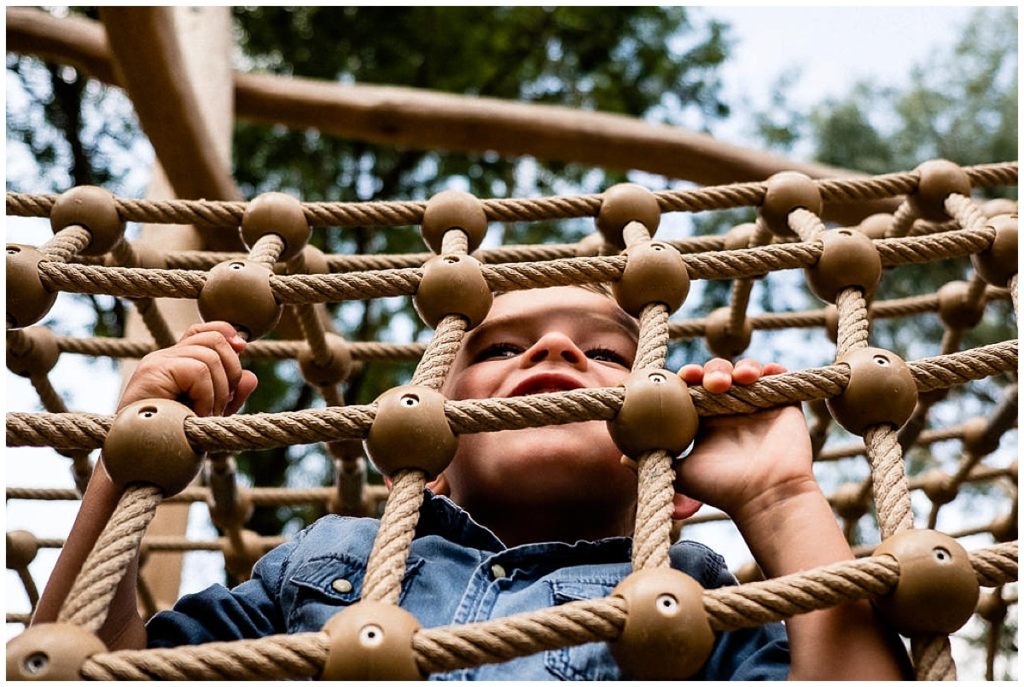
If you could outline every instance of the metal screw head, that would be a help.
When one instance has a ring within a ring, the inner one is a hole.
[[[380,645],[384,639],[384,633],[380,626],[373,624],[369,624],[360,629],[359,635],[359,642],[365,647],[374,647]]]
[[[47,654],[41,652],[37,652],[28,656],[23,663],[23,668],[26,673],[32,675],[36,675],[45,670],[49,663],[49,658]]]
[[[656,608],[662,615],[669,616],[675,615],[678,610],[679,606],[678,600],[671,594],[660,594],[656,600]]]

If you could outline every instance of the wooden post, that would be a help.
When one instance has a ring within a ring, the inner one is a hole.
[[[230,14],[228,7],[105,8],[102,12],[120,79],[133,101],[143,127],[159,155],[146,198],[157,200],[191,197],[230,200],[241,197],[229,175],[233,113]],[[159,609],[170,607],[179,596],[182,553],[152,553],[142,573]],[[141,241],[156,243],[161,251],[201,249],[205,243],[193,226],[149,225],[142,228]],[[157,306],[177,336],[200,319],[194,299],[157,299]],[[149,529],[149,535],[185,535],[188,514],[188,504],[163,504]],[[126,338],[150,337],[140,316],[132,309],[126,327]],[[160,91],[160,83],[170,81],[192,88],[183,95]],[[134,362],[121,366],[124,381],[134,371]],[[192,116],[186,118],[166,116],[169,110],[185,111]],[[176,97],[187,100],[184,106],[168,102]]]

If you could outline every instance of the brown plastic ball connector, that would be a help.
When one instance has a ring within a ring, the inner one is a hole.
[[[836,488],[831,500],[833,508],[838,515],[846,520],[855,521],[867,513],[869,505],[862,492],[860,485],[855,483],[845,483]]]
[[[826,334],[833,343],[837,343],[838,339],[838,324],[839,318],[837,305],[829,304],[825,308],[825,326]]]
[[[922,483],[922,489],[931,502],[936,505],[943,505],[954,500],[958,493],[958,488],[951,475],[939,469],[935,469],[926,473],[921,477]]]
[[[995,229],[996,234],[992,244],[986,249],[970,257],[975,270],[988,284],[1001,287],[1007,286],[1012,276],[1018,272],[1018,219],[1016,215],[1000,215],[990,219],[986,225]]]
[[[629,678],[643,680],[680,680],[690,678],[698,672],[710,655],[715,639],[703,603],[703,587],[690,576],[671,568],[636,570],[620,582],[610,595],[626,600],[627,614],[625,624],[619,637],[609,643],[609,649],[617,664]]]
[[[181,403],[164,399],[146,399],[125,406],[115,417],[105,440],[102,453],[103,463],[112,481],[121,488],[133,483],[153,484],[162,490],[164,497],[175,495],[188,486],[200,470],[204,454],[196,453],[190,445],[184,429],[185,420],[196,415],[193,411]]]
[[[788,217],[796,209],[805,209],[817,215],[821,214],[823,204],[817,184],[805,174],[793,171],[785,171],[773,175],[766,180],[765,196],[759,208],[759,212],[769,230],[774,234],[782,238],[797,238],[795,232],[789,227]]]
[[[757,225],[753,223],[743,223],[728,230],[724,236],[723,241],[723,248],[726,250],[732,250],[745,249],[751,247],[751,242],[757,231]]]
[[[868,347],[855,350],[837,358],[836,363],[847,365],[850,369],[850,380],[843,392],[827,401],[828,408],[837,422],[853,434],[862,435],[871,427],[881,424],[888,424],[900,428],[911,416],[917,403],[917,387],[912,373],[902,358],[888,350]]]
[[[714,355],[729,359],[737,357],[746,350],[750,343],[753,329],[749,319],[744,319],[742,332],[733,332],[730,326],[731,316],[730,307],[722,307],[714,310],[705,317],[705,339],[707,347]]]
[[[131,241],[130,243],[135,259],[132,267],[144,269],[167,269],[167,258],[165,253],[155,246],[149,243],[142,241]]]
[[[459,442],[447,420],[444,409],[445,399],[442,394],[426,387],[408,385],[391,388],[376,399],[376,414],[364,444],[367,455],[383,475],[392,476],[402,469],[419,469],[434,477],[446,468],[454,456]]]
[[[887,213],[877,213],[869,216],[862,220],[856,228],[862,233],[872,240],[879,239],[884,239],[890,235],[894,222],[894,215]]]
[[[660,303],[667,306],[670,315],[681,307],[688,293],[690,281],[686,266],[680,253],[668,244],[655,241],[634,244],[624,251],[627,258],[626,266],[620,278],[611,284],[613,294],[621,309],[638,318],[645,306],[654,303]]]
[[[423,680],[424,678],[417,665],[412,643],[414,634],[422,627],[413,614],[397,606],[383,602],[363,600],[339,611],[325,623],[323,630],[329,637],[328,653],[320,679],[334,681],[399,680]]]
[[[86,256],[102,256],[111,250],[124,236],[125,223],[118,214],[115,197],[107,190],[94,186],[77,186],[59,195],[56,199],[50,213],[51,227],[55,233],[71,225],[78,225],[87,229],[91,236],[90,242],[80,253]]]
[[[575,252],[576,257],[594,257],[607,254],[605,247],[607,244],[603,235],[599,232],[593,232],[588,234],[578,241],[576,245]]]
[[[961,167],[950,161],[938,159],[925,162],[918,166],[915,171],[919,172],[920,176],[917,188],[906,196],[906,200],[917,217],[934,222],[943,222],[950,219],[944,204],[947,197],[954,193],[969,197],[971,193],[970,179]]]
[[[6,568],[16,570],[26,568],[36,557],[39,547],[38,541],[34,534],[25,530],[14,530],[6,533]]]
[[[609,432],[616,445],[623,454],[635,461],[649,451],[664,450],[673,455],[681,454],[693,440],[698,428],[698,416],[686,384],[678,375],[664,369],[645,369],[632,372],[624,382],[625,391],[623,403],[616,417],[606,422]]]
[[[318,364],[314,359],[312,350],[308,347],[302,349],[297,356],[298,361],[303,378],[308,384],[321,387],[332,386],[340,383],[347,379],[352,370],[352,359],[348,344],[341,336],[327,332],[324,337],[331,354],[330,359],[322,364]]]
[[[1005,620],[1008,608],[1008,604],[999,591],[995,591],[981,594],[975,610],[983,619],[992,624],[1000,623]]]
[[[1014,511],[1001,516],[992,522],[990,529],[992,535],[996,542],[1003,543],[1018,540],[1018,520]]]
[[[951,281],[940,287],[937,293],[939,317],[946,326],[952,329],[970,329],[976,326],[982,319],[984,312],[984,299],[973,303],[969,298],[970,286],[968,282],[962,281]]]
[[[446,190],[434,195],[428,200],[421,226],[422,236],[427,246],[436,253],[443,252],[443,235],[451,229],[460,229],[468,236],[468,252],[472,252],[479,247],[486,235],[488,223],[482,202],[472,194],[455,190]]]
[[[816,264],[805,269],[806,280],[811,291],[825,302],[834,303],[839,293],[846,288],[857,287],[863,291],[866,299],[870,300],[880,280],[882,269],[881,259],[871,239],[855,229],[838,229],[821,233],[819,237],[822,242],[822,253]]]
[[[18,354],[13,353],[8,341],[6,360],[8,369],[20,376],[27,377],[46,374],[53,369],[57,362],[60,354],[56,336],[48,327],[34,326],[22,329],[21,334],[26,340],[25,350]]]
[[[240,235],[247,248],[251,249],[263,235],[277,234],[285,244],[278,261],[286,262],[300,253],[307,244],[312,230],[299,200],[287,194],[279,192],[268,192],[259,195],[248,203],[242,217]]]
[[[423,275],[413,299],[415,308],[424,323],[435,328],[445,316],[454,314],[463,316],[468,322],[468,329],[476,327],[487,316],[493,301],[493,295],[483,275],[480,262],[469,255],[445,254],[433,257],[424,263]]]
[[[96,635],[80,626],[69,623],[45,623],[31,626],[7,643],[6,678],[11,681],[64,681],[81,680],[80,671],[87,659],[94,655],[107,652],[107,647]]]
[[[322,250],[312,245],[308,244],[302,248],[304,271],[305,274],[329,274],[331,271],[326,257]]]
[[[211,520],[218,528],[225,531],[242,528],[251,517],[254,511],[254,505],[249,491],[239,486],[236,491],[234,500],[230,505],[230,509],[219,508],[212,498],[207,501]]]
[[[982,457],[991,453],[998,448],[1001,436],[998,432],[989,432],[989,419],[980,416],[971,418],[964,422],[962,440],[965,451],[975,457]]]
[[[47,259],[45,255],[32,246],[10,243],[6,245],[6,314],[9,327],[16,328],[26,327],[39,321],[47,314],[57,298],[57,293],[49,291],[43,286],[38,267],[39,263]]]
[[[251,577],[253,567],[265,552],[260,536],[252,530],[242,529],[238,534],[241,546],[237,546],[230,536],[222,538],[221,543],[226,571],[236,578],[246,580]]]
[[[205,321],[224,320],[245,334],[249,341],[257,339],[271,331],[279,321],[283,307],[275,298],[270,280],[272,272],[268,266],[257,262],[245,260],[230,260],[218,264],[210,270],[198,298],[199,311]]]
[[[597,227],[607,242],[622,250],[626,246],[623,234],[625,227],[631,222],[635,221],[644,225],[651,236],[654,236],[660,223],[661,212],[656,196],[646,188],[633,183],[621,183],[611,187],[603,192],[601,206],[595,221]]]
[[[899,578],[896,588],[888,595],[874,599],[873,604],[883,618],[904,636],[953,633],[965,624],[973,613],[979,596],[979,584],[966,551],[954,538],[933,530],[906,530],[888,538],[873,551],[873,556],[890,555],[899,562]]]

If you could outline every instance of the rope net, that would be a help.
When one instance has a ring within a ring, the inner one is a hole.
[[[215,267],[262,270],[263,299],[294,311],[303,340],[255,340],[274,327],[253,325],[242,360],[300,360],[305,381],[318,389],[327,407],[291,412],[183,419],[182,430],[191,450],[208,454],[203,478],[171,495],[145,482],[129,486],[61,609],[59,620],[94,631],[103,624],[113,592],[137,552],[170,551],[222,551],[228,566],[244,577],[257,557],[285,540],[259,536],[246,529],[243,504],[298,507],[314,503],[349,516],[382,513],[362,592],[362,600],[397,605],[428,472],[416,466],[395,470],[391,490],[368,484],[361,444],[384,411],[380,403],[344,406],[339,388],[354,362],[418,361],[412,385],[439,391],[467,333],[476,323],[463,304],[441,308],[430,343],[345,342],[317,313],[318,304],[396,296],[424,297],[436,257],[452,263],[477,258],[476,278],[487,293],[581,284],[623,285],[636,250],[667,247],[679,254],[687,280],[733,280],[729,301],[718,311],[686,319],[670,317],[676,309],[653,297],[639,304],[639,344],[632,372],[658,374],[674,341],[704,337],[713,353],[735,359],[749,346],[750,332],[823,327],[837,347],[834,364],[773,375],[718,395],[694,386],[687,391],[698,417],[741,414],[806,402],[815,462],[820,466],[859,458],[870,472],[863,480],[834,484],[827,499],[852,543],[865,519],[874,516],[883,540],[918,527],[931,530],[964,488],[983,485],[990,500],[1002,495],[1007,506],[988,523],[945,534],[954,539],[988,537],[991,543],[969,551],[969,573],[985,588],[976,610],[988,633],[986,660],[990,680],[1008,612],[1017,602],[1017,459],[986,464],[1017,420],[1017,340],[997,341],[961,351],[962,336],[977,326],[988,305],[1009,300],[1017,307],[1016,202],[974,200],[969,189],[1017,184],[1016,162],[954,169],[962,183],[936,193],[926,164],[914,171],[861,179],[804,180],[820,202],[784,206],[780,219],[770,206],[773,181],[652,193],[658,214],[756,206],[758,223],[715,236],[658,241],[641,221],[624,221],[617,237],[595,234],[577,244],[504,247],[474,250],[464,230],[444,227],[435,253],[345,256],[293,250],[288,238],[267,232],[246,253],[170,252],[157,256],[117,236],[105,252],[85,250],[95,238],[86,227],[71,223],[38,248],[8,245],[7,367],[32,381],[46,412],[7,412],[7,446],[52,447],[70,459],[77,489],[6,487],[7,500],[78,500],[91,471],[89,456],[114,430],[114,417],[69,410],[47,376],[60,354],[134,359],[174,343],[155,298],[200,299],[218,283]],[[418,629],[410,641],[416,668],[423,676],[594,641],[616,641],[630,613],[624,599],[611,595],[476,624]],[[878,600],[895,592],[903,573],[899,556],[857,543],[855,560],[764,581],[753,562],[737,571],[741,585],[704,591],[701,602],[714,631],[754,626],[860,599]],[[236,679],[320,677],[333,650],[329,631],[169,649],[92,653],[76,670],[85,679]],[[875,364],[893,353],[871,347],[873,321],[937,313],[945,327],[939,355],[905,361],[911,402],[904,416],[876,416],[857,430],[864,442],[824,446],[835,426],[832,415],[858,379],[854,357],[873,350]],[[623,386],[442,403],[443,418],[454,435],[616,418],[628,397]],[[667,567],[669,547],[680,531],[671,521],[674,454],[657,446],[636,456],[639,488],[632,563],[635,571]],[[151,334],[148,339],[62,337],[38,324],[61,291],[130,298]],[[335,485],[319,488],[245,488],[236,480],[233,452],[322,442],[334,467]],[[857,250],[884,271],[933,261],[972,260],[969,280],[949,284],[938,293],[874,301],[874,287],[836,267],[835,254]],[[249,203],[110,199],[120,221],[194,224],[208,231],[238,231]],[[431,202],[295,203],[308,226],[386,226],[423,223]],[[833,304],[804,312],[747,313],[754,281],[774,271],[805,268],[814,293],[825,287]],[[478,201],[485,221],[516,222],[599,216],[609,193],[583,196]],[[996,376],[1010,377],[991,410],[949,426],[929,428],[929,411],[950,388]],[[159,504],[205,502],[224,536],[215,541],[143,535]],[[956,676],[947,633],[912,632],[911,652],[919,679],[949,679]],[[822,204],[904,196],[894,215],[870,217],[856,228],[827,228],[820,218]],[[35,608],[39,592],[27,568],[39,548],[60,548],[65,541],[8,531],[7,559]],[[7,193],[7,215],[50,217],[60,196]],[[960,442],[959,461],[944,465],[932,453],[939,442]],[[11,284],[41,305],[11,313]],[[713,512],[687,520],[686,529],[729,519]],[[931,461],[929,469],[907,468],[911,448]],[[145,616],[158,610],[143,583],[139,593]],[[32,613],[7,613],[7,623],[28,623]],[[1013,256],[1006,252],[1012,225]]]

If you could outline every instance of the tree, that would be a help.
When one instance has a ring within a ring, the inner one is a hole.
[[[458,93],[587,108],[679,122],[685,117],[706,122],[729,114],[718,94],[717,69],[728,56],[724,25],[695,18],[687,8],[615,7],[407,7],[257,7],[233,9],[241,68],[334,81],[411,86]],[[625,178],[621,171],[596,171],[577,165],[500,158],[496,155],[407,150],[335,138],[318,133],[239,123],[234,136],[233,173],[245,197],[272,190],[289,192],[307,201],[424,199],[455,182],[482,198],[596,191]],[[126,195],[139,195],[141,189],[124,188],[124,170],[97,153],[107,145],[129,150],[140,135],[135,127],[100,132],[92,122],[133,121],[129,107],[114,89],[97,87],[71,68],[41,65],[33,59],[8,56],[8,71],[21,82],[33,104],[25,109],[8,107],[8,139],[25,144],[46,184],[8,184],[8,189],[33,192],[61,191],[73,183],[101,183]],[[396,324],[423,336],[424,328],[404,298],[398,302],[352,302],[330,308],[348,338],[361,341],[376,340]],[[302,461],[316,446],[238,456],[256,485],[329,481],[325,460]],[[316,232],[314,243],[327,251],[345,254],[418,252],[425,248],[414,229],[371,231],[359,227]],[[315,401],[312,390],[301,382],[293,363],[256,363],[262,384],[247,406],[251,411],[280,411],[307,407]],[[348,403],[365,403],[409,376],[411,365],[368,363],[349,380],[344,397]],[[504,240],[509,243],[564,242],[577,239],[593,225],[582,221],[504,225]],[[104,334],[119,335],[124,314],[95,298],[92,303]],[[278,533],[284,523],[273,509],[259,509],[250,526],[264,534]],[[57,170],[72,166],[89,171],[69,178]],[[303,521],[320,513],[301,513]]]

